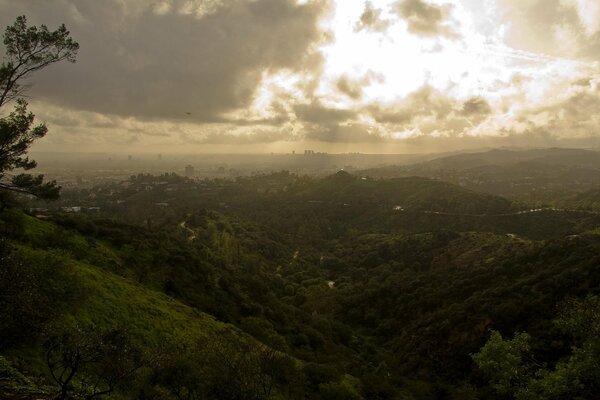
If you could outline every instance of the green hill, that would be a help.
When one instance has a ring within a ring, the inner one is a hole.
[[[232,325],[218,321],[212,316],[128,278],[122,252],[99,240],[17,212],[8,211],[3,214],[0,229],[11,238],[3,238],[0,277],[0,317],[2,321],[0,347],[3,356],[0,360],[0,391],[5,399],[20,398],[34,394],[40,398],[49,398],[55,391],[45,357],[47,353],[47,342],[53,338],[76,337],[77,332],[84,332],[83,340],[91,340],[96,333],[114,330],[126,332],[127,340],[148,359],[168,364],[178,354],[172,354],[173,349],[194,349],[201,343],[215,343],[215,338],[228,337],[227,346],[243,346],[249,354],[264,352],[265,348],[253,338]],[[140,363],[140,368],[147,374],[152,365]],[[136,393],[140,388],[120,387],[121,394],[131,389]],[[84,380],[75,381],[74,394]],[[123,276],[110,271],[119,267]]]

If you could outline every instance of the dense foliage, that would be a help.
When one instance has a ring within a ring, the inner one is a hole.
[[[523,359],[493,360],[494,353],[509,354],[500,338],[528,331],[506,346],[526,348],[552,377],[573,363],[573,374],[561,375],[568,388],[578,378],[581,340],[552,321],[563,318],[565,308],[582,308],[575,299],[598,293],[600,286],[600,240],[597,214],[551,210],[533,212],[495,196],[483,195],[442,182],[419,178],[377,180],[340,173],[320,180],[284,172],[229,181],[194,181],[174,175],[157,176],[139,175],[122,184],[65,192],[63,199],[40,220],[15,211],[4,211],[0,226],[6,237],[2,278],[11,295],[4,297],[9,331],[28,330],[28,335],[9,334],[3,344],[7,364],[25,375],[42,374],[37,390],[69,396],[96,396],[87,382],[98,382],[103,392],[143,398],[321,398],[325,399],[474,398],[517,395],[519,386],[547,384],[535,369],[527,382],[499,390],[499,382],[514,382],[513,378],[490,376],[487,365]],[[98,333],[85,340],[106,334],[121,335],[120,341],[80,370],[68,385],[54,379],[43,359],[51,343],[69,354],[87,327],[96,326]],[[125,365],[110,374],[98,369],[107,356],[113,366]],[[585,377],[582,399],[596,386],[594,375]],[[132,357],[118,357],[118,345],[130,348]],[[60,207],[76,204],[84,211],[64,213]],[[48,267],[57,273],[44,275]],[[123,379],[136,384],[122,386]]]

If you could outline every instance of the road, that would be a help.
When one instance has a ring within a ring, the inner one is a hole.
[[[575,213],[593,215],[600,215],[600,212],[587,210],[564,209],[554,208],[541,208],[537,209],[533,209],[520,211],[511,213],[491,214],[475,214],[455,213],[435,211],[412,211],[415,212],[425,214],[430,214],[450,216],[479,217],[503,217],[514,216],[537,213],[546,212],[552,212]],[[396,208],[393,210],[402,212],[408,210],[397,210]]]

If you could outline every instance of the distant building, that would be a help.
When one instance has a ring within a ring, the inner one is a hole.
[[[162,160],[162,154],[158,154],[158,159],[161,160]]]
[[[132,155],[128,155],[128,160],[131,161],[132,159]]]
[[[61,210],[68,213],[76,213],[81,212],[81,207],[79,206],[74,206],[70,207],[61,207]]]
[[[191,165],[187,165],[185,168],[185,176],[188,177],[193,177],[195,175],[195,171],[193,166]]]

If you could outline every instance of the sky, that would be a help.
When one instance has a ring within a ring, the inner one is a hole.
[[[55,64],[33,75],[27,95],[31,110],[50,127],[48,135],[34,145],[37,151],[78,151],[220,153],[258,153],[302,151],[385,153],[436,152],[502,146],[544,146],[600,147],[600,1],[596,0],[79,0],[0,0],[0,27],[12,24],[18,15],[26,15],[31,25],[45,24],[52,30],[64,23],[80,46],[77,64]]]

